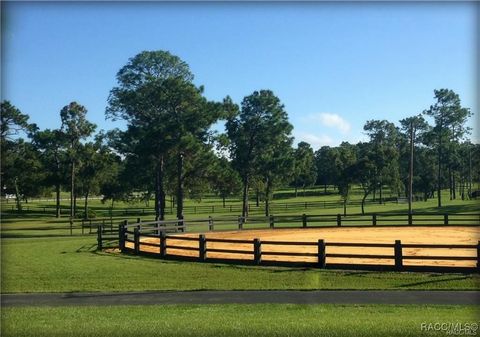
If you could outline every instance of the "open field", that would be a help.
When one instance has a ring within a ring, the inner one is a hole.
[[[311,290],[319,289],[388,290],[477,290],[480,284],[479,274],[386,272],[375,272],[305,268],[249,266],[160,260],[105,251],[96,251],[96,239],[94,235],[83,234],[77,221],[71,237],[68,218],[55,219],[48,214],[29,212],[19,214],[2,212],[1,243],[2,280],[1,293],[57,292],[119,292],[161,290]],[[441,336],[444,332],[422,332],[420,326],[424,322],[445,322],[478,323],[478,308],[465,306],[411,305],[316,305],[259,304],[253,305],[190,305],[83,307],[38,307],[4,308],[1,314],[2,336],[31,336],[33,330],[36,336],[196,336],[200,330],[203,336],[416,336]],[[476,201],[447,200],[442,212],[479,212]],[[397,233],[405,228],[377,228],[385,234],[371,234],[370,240],[405,239]],[[366,211],[382,213],[405,211],[406,204],[368,205]],[[454,236],[443,232],[449,239],[470,242],[478,236],[478,227],[467,227],[464,233]],[[434,200],[414,203],[418,211],[437,212]],[[127,218],[132,223],[139,216],[143,219],[151,219],[152,215],[121,215],[112,218],[116,224]],[[239,214],[213,213],[188,214],[187,218],[202,218],[221,215],[234,217]],[[341,208],[323,210],[317,209],[306,212],[335,214],[343,212]],[[239,235],[258,234],[269,230],[242,231]],[[445,238],[439,231],[429,237],[425,235],[422,239]],[[303,211],[289,210],[281,213],[300,215]],[[362,240],[366,238],[357,236],[352,232],[349,240]],[[335,239],[333,232],[328,235],[322,232],[325,240]],[[105,207],[99,201],[94,200],[92,207]],[[290,234],[283,228],[274,233],[284,233],[290,240]],[[341,227],[342,235],[354,228]],[[218,204],[218,198],[201,202]],[[310,200],[324,200],[317,196],[307,197]],[[120,209],[127,209],[131,204],[118,205]],[[230,230],[236,228],[233,221]]]
[[[4,212],[2,207],[1,234],[3,238],[33,237],[61,235],[70,235],[70,224],[67,216],[57,219],[50,214],[45,214],[41,212],[26,212],[21,213],[11,212]],[[480,208],[478,200],[448,200],[445,192],[444,206],[439,210],[436,206],[436,200],[432,199],[425,202],[421,201],[414,203],[414,210],[419,212],[438,213],[478,213]],[[136,212],[130,203],[118,203],[117,208],[119,212],[111,218],[104,218],[108,225],[111,221],[115,226],[126,219],[133,223],[139,216],[142,220],[151,220],[155,217],[151,214],[143,214],[140,207]],[[384,214],[392,213],[407,212],[407,204],[388,203],[380,205],[376,203],[366,206],[366,212]],[[280,215],[321,214],[340,214],[344,212],[342,207],[327,209],[319,208],[282,209]],[[210,214],[213,218],[224,217],[231,217],[233,223],[241,212],[229,212],[227,208],[218,208],[216,212],[212,213],[208,210],[193,214],[185,214],[186,219],[192,219],[207,218]],[[339,201],[338,195],[330,195],[326,196],[316,196],[282,199],[282,202],[293,202],[299,199],[317,202],[334,198]],[[212,197],[203,199],[198,205],[207,205],[211,204],[220,205],[222,200]],[[74,224],[73,231],[74,235],[82,234],[81,222],[78,218]],[[93,200],[91,204],[92,208],[106,208],[99,200]],[[360,207],[348,207],[348,214],[360,213]],[[251,214],[261,215],[263,211],[261,207]],[[186,200],[187,205],[196,204],[192,200]],[[239,200],[230,200],[237,205],[241,204]],[[41,202],[30,202],[31,205],[41,205]],[[103,217],[109,215],[98,212],[98,216]],[[167,219],[174,219],[173,215],[167,214]],[[233,225],[223,229],[235,229]],[[137,203],[132,205],[141,206]],[[99,218],[98,222],[103,221]]]
[[[478,324],[478,308],[470,306],[442,306],[356,305],[287,305],[270,304],[266,305],[183,305],[139,306],[33,308],[35,307],[9,308],[2,310],[2,336],[32,336],[32,330],[37,337],[49,336],[103,336],[107,337],[120,336],[196,336],[224,336],[228,337],[245,336],[374,336],[396,336],[400,337],[419,336],[445,336],[446,331],[422,331],[422,324],[441,322],[468,324]]]
[[[147,290],[238,289],[456,289],[461,290],[477,289],[480,282],[479,275],[422,273],[366,272],[359,272],[273,267],[250,267],[219,264],[166,261],[122,254],[96,251],[96,238],[92,235],[81,235],[82,231],[76,224],[71,237],[67,218],[56,219],[46,215],[27,214],[8,214],[2,218],[1,234],[2,238],[2,292],[57,292],[80,291],[124,291]],[[474,200],[446,200],[446,205],[441,211],[478,212],[478,203]],[[370,210],[380,213],[396,212],[395,207],[407,207],[403,204],[386,204],[373,206]],[[435,199],[424,202],[415,202],[415,208],[419,211],[435,211]],[[113,221],[121,222],[126,217],[118,216]],[[393,234],[388,240],[404,238]],[[198,218],[205,218],[210,214],[197,214]],[[471,236],[465,240],[475,240],[475,231]],[[395,229],[391,227],[383,229],[388,233]],[[313,200],[320,200],[324,197],[312,196]],[[128,216],[129,221],[134,222],[136,217]],[[474,231],[478,226],[467,229]],[[284,192],[291,196],[291,190]],[[230,229],[236,228],[233,222]]]
[[[375,227],[361,228],[355,227],[323,228],[276,229],[241,230],[205,233],[207,239],[222,239],[251,240],[257,238],[263,241],[311,242],[315,243],[320,239],[330,242],[353,243],[384,243],[393,244],[395,240],[401,240],[402,244],[455,244],[476,245],[480,237],[480,227],[471,227],[445,226],[447,227]],[[459,256],[476,258],[477,249],[454,249],[442,248],[438,249],[426,248],[404,248],[403,256]],[[346,254],[393,255],[393,248],[373,247],[327,247],[327,254]],[[288,252],[299,253],[316,253],[317,246],[306,246],[276,245],[262,244],[262,253]],[[436,260],[406,260],[403,265],[422,265],[476,267],[476,261]],[[349,259],[338,257],[327,257],[327,264],[334,263],[343,263],[387,265],[393,265],[393,259],[359,258]],[[252,245],[243,243],[232,243],[210,242],[208,248],[216,249],[228,249],[248,251],[252,251]],[[266,255],[261,260],[273,261],[316,262],[316,257]],[[210,252],[207,257],[221,259],[239,259],[252,260],[253,254],[238,254],[218,252]],[[169,239],[167,245],[196,248],[199,242]],[[167,254],[198,257],[198,252],[189,250],[173,249],[167,248]],[[158,248],[144,245],[139,247],[143,251],[158,253]],[[147,238],[141,242],[150,243],[159,243],[159,239]],[[177,236],[197,237],[193,233]]]
[[[316,187],[307,189],[304,197],[301,191],[296,198],[292,189],[284,189],[276,191],[271,202],[272,214],[292,214],[317,212],[330,213],[343,213],[342,199],[336,190],[330,189],[325,194],[322,188]],[[98,217],[117,217],[134,215],[151,217],[154,213],[154,204],[153,199],[147,203],[134,200],[127,202],[119,201],[114,203],[112,210],[110,202],[102,202],[99,197],[92,197],[89,201],[89,209],[95,212]],[[212,194],[207,194],[202,199],[196,200],[188,199],[184,200],[185,215],[192,216],[204,214],[214,215],[231,214],[237,215],[241,213],[241,197],[232,197],[227,199],[224,208],[222,199]],[[0,204],[2,211],[7,218],[24,217],[33,214],[37,216],[42,215],[53,216],[55,203],[53,199],[30,199],[28,203],[22,202],[23,210],[19,215],[15,210],[15,200],[2,200]],[[404,202],[395,202],[396,197],[390,194],[385,194],[386,199],[382,203],[368,199],[364,209],[366,213],[392,211],[403,212],[408,209],[408,204]],[[478,208],[478,200],[449,200],[448,190],[442,192],[443,203],[442,212],[475,212]],[[361,213],[361,208],[359,203],[362,197],[361,190],[358,186],[352,190],[347,209],[347,213]],[[431,211],[438,211],[436,198],[425,201],[414,201],[414,210]],[[264,214],[264,204],[261,200],[257,208],[254,195],[250,195],[249,202],[251,215]],[[63,217],[68,217],[70,202],[66,194],[62,194],[61,208]],[[171,218],[175,215],[175,206],[167,200],[166,215]],[[83,212],[84,199],[78,199],[77,206],[77,213]]]
[[[97,252],[95,238],[90,236],[81,237],[28,238],[2,239],[2,293],[41,292],[131,291],[152,290],[192,290],[295,289],[305,290],[314,289],[379,289],[402,290],[408,289],[427,290],[477,290],[480,283],[480,276],[476,274],[456,274],[348,271],[321,270],[316,268],[260,267],[207,263],[168,261],[115,253]]]

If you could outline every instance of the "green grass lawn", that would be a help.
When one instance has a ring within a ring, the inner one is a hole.
[[[341,198],[336,191],[330,190],[328,194],[324,194],[322,188],[315,187],[307,190],[307,196],[303,196],[300,191],[296,198],[292,189],[283,189],[276,192],[272,201],[272,211],[279,214],[324,213],[334,214],[343,212],[343,207],[340,203],[337,207],[329,206],[328,202],[341,202]],[[203,199],[199,200],[186,199],[184,203],[186,209],[184,214],[189,216],[208,215],[216,216],[228,214],[239,215],[241,202],[241,197],[234,197],[227,199],[226,207],[223,208],[221,199],[214,195],[206,195]],[[21,218],[31,215],[37,216],[46,215],[43,208],[53,216],[54,201],[48,201],[32,199],[27,203],[23,203],[25,211],[21,215],[11,211],[16,208],[13,199],[7,203],[3,200],[0,205],[5,218]],[[132,202],[115,202],[113,216],[126,216],[130,215],[141,216],[153,216],[154,201],[147,203],[134,201]],[[478,212],[478,203],[474,200],[463,200],[459,198],[450,201],[448,191],[444,190],[442,194],[444,207],[440,211],[445,212]],[[408,205],[404,203],[387,202],[383,205],[368,199],[365,208],[365,212],[382,212],[395,211],[402,212],[407,211]],[[99,217],[109,216],[108,210],[111,206],[109,202],[103,203],[97,199],[89,200],[89,209],[95,211]],[[414,203],[414,210],[434,212],[438,211],[436,199],[430,199],[426,202],[420,201]],[[264,213],[263,202],[256,208],[254,198],[250,195],[251,213],[260,215]],[[357,187],[351,193],[350,200],[358,202],[362,197],[361,189]],[[61,203],[63,210],[64,217],[68,217],[69,201],[67,195]],[[361,213],[360,205],[349,205],[346,210],[350,213]],[[171,209],[170,202],[166,204],[167,216],[173,217],[176,211]],[[301,206],[305,202],[320,202],[315,208]],[[83,200],[78,198],[78,212],[83,212]],[[300,204],[293,207],[283,206],[287,204],[294,203]],[[229,206],[236,206],[231,212]],[[389,197],[390,194],[385,193],[383,197]],[[198,211],[194,211],[193,207],[198,207]],[[321,203],[326,201],[326,207]]]
[[[1,313],[2,321],[1,336],[106,336],[224,336],[228,337],[245,336],[383,336],[396,336],[400,337],[417,336],[446,336],[445,331],[422,331],[422,324],[451,322],[456,323],[478,324],[478,307],[468,306],[445,306],[353,305],[292,305],[267,304],[263,305],[177,305],[88,307],[40,307],[4,308]]]
[[[14,213],[2,211],[1,238],[1,293],[56,292],[108,292],[154,290],[281,290],[345,289],[430,290],[477,290],[480,284],[480,276],[473,274],[451,274],[345,271],[322,270],[311,268],[260,267],[205,263],[168,261],[129,255],[96,251],[96,239],[94,235],[82,235],[77,221],[72,236],[66,236],[70,234],[68,218],[55,219],[50,215],[37,212]],[[465,306],[311,305],[167,305],[163,306],[35,307],[3,308],[1,312],[1,332],[2,336],[211,336],[441,336],[444,332],[421,332],[421,323],[452,322],[472,323],[478,318],[478,308]],[[448,200],[444,198],[445,206],[440,212],[478,212],[477,201]],[[292,190],[280,191],[278,202],[332,200],[339,200],[338,195],[320,195],[314,189],[311,196],[292,198]],[[388,203],[384,205],[370,204],[365,211],[381,213],[406,211],[407,204]],[[335,214],[343,212],[342,208],[326,209],[282,210],[281,214]],[[414,208],[420,211],[438,212],[435,200],[415,203]],[[186,214],[187,219],[239,215],[217,210],[216,214]],[[198,202],[187,200],[186,205],[221,205],[220,199],[212,197]],[[146,220],[153,216],[119,214],[113,220],[118,223],[127,217],[132,222],[139,216]],[[140,209],[146,205],[120,203],[115,206],[121,210],[136,207]],[[107,206],[95,199],[90,205],[99,211]],[[51,203],[33,201],[30,205],[41,207]],[[348,213],[360,213],[360,207],[349,207]],[[239,200],[230,200],[229,204],[239,204]],[[1,204],[3,211],[12,205]],[[257,209],[253,214],[261,214],[263,210]]]
[[[70,226],[67,216],[57,219],[48,214],[27,212],[20,214],[8,212],[2,214],[1,237],[31,237],[61,235],[70,235]],[[436,206],[436,199],[431,199],[426,202],[420,201],[414,203],[414,210],[419,212],[442,213],[480,213],[479,201],[473,200],[448,200],[446,192],[444,190],[444,206],[439,210]],[[185,213],[185,219],[205,219],[210,215],[215,219],[229,217],[231,224],[219,229],[235,229],[236,219],[240,212],[229,212],[228,209],[217,208],[215,213],[208,212],[195,214]],[[304,213],[308,215],[329,214],[339,214],[344,212],[342,207],[324,209],[318,206],[317,208],[283,209],[279,213],[273,212],[274,215],[300,215]],[[407,204],[386,203],[382,205],[376,204],[370,204],[366,206],[365,212],[384,214],[395,212],[407,212]],[[127,218],[131,223],[139,217],[146,221],[155,219],[153,214],[145,215],[140,212],[136,214],[117,214],[112,218],[115,225]],[[327,195],[325,196],[314,196],[282,199],[278,202],[295,202],[304,200],[315,201],[328,200],[334,198],[338,199],[338,195]],[[187,205],[197,204],[202,205],[213,203],[220,206],[220,199],[213,197],[206,198],[200,203],[190,200],[185,201]],[[136,204],[118,203],[116,207],[120,210],[131,209],[142,205]],[[80,220],[76,220],[74,226],[73,233],[77,235],[81,234]],[[347,214],[359,214],[360,206],[350,206]],[[106,208],[99,200],[93,200],[91,204],[92,208]],[[253,216],[264,215],[261,207],[251,212]],[[34,201],[28,204],[42,206],[41,202]],[[291,190],[279,191],[290,196]],[[173,215],[168,214],[166,218],[173,219]],[[239,200],[233,200],[232,203],[239,204]],[[293,225],[288,223],[282,225]],[[294,224],[300,226],[300,223]]]
[[[110,291],[164,290],[249,289],[392,289],[396,290],[415,289],[441,289],[470,290],[477,289],[480,283],[480,276],[472,274],[448,274],[346,271],[320,270],[313,268],[259,267],[222,264],[168,261],[114,253],[96,252],[95,237],[2,239],[2,293],[35,292]]]

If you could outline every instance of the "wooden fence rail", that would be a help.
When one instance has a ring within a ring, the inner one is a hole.
[[[133,239],[128,238],[128,232],[123,229],[120,247],[123,252],[132,252],[136,254],[144,253],[142,246],[155,247],[159,249],[157,255],[163,258],[168,257],[182,257],[182,254],[173,253],[168,250],[194,251],[198,261],[209,261],[209,253],[217,253],[238,254],[243,256],[247,254],[252,256],[251,260],[239,257],[244,263],[262,264],[262,256],[291,257],[316,257],[315,265],[320,268],[325,268],[329,266],[328,259],[332,258],[353,259],[375,259],[389,260],[394,263],[388,266],[382,265],[376,265],[380,267],[390,267],[398,271],[409,270],[409,266],[404,266],[404,261],[409,260],[442,261],[477,261],[476,268],[463,267],[465,271],[480,271],[480,241],[475,245],[454,244],[450,245],[442,244],[402,244],[399,239],[392,243],[358,243],[330,242],[320,239],[316,242],[264,241],[258,238],[251,240],[209,238],[202,234],[197,237],[184,237],[176,235],[166,235],[163,231],[156,237],[159,239],[158,243],[147,242],[141,241],[143,236],[136,226]],[[431,255],[421,256],[404,254],[404,248],[453,249],[472,250],[476,251],[476,256],[459,256]],[[329,253],[329,247],[391,248],[393,254],[335,253]],[[264,246],[284,247],[282,246],[298,246],[301,251],[263,251]],[[209,243],[221,243],[228,244],[230,248],[218,248],[210,247]],[[301,248],[317,246],[316,252],[302,252]],[[353,261],[342,265],[354,268],[360,266]],[[196,242],[199,244],[192,246],[181,245],[181,241],[190,242]],[[134,243],[127,249],[125,242]],[[440,267],[443,268],[462,269],[462,267]],[[245,249],[245,245],[250,245],[251,249]],[[436,268],[435,264],[427,267]],[[103,233],[100,229],[97,233]],[[171,239],[176,243],[171,243]],[[304,264],[306,262],[296,262]],[[335,266],[335,262],[330,265]]]
[[[270,203],[270,211],[274,213],[290,212],[296,210],[334,209],[344,206],[344,202],[340,200],[326,200],[324,201],[311,201],[299,202],[295,201],[285,202],[276,201]],[[183,207],[183,214],[197,214],[208,213],[212,214],[221,213],[238,213],[242,211],[242,206],[239,202],[235,204],[226,204],[224,207],[223,204],[205,205],[187,205]],[[151,207],[111,208],[106,208],[90,207],[90,210],[112,217],[114,216],[143,215],[151,215],[155,214],[155,209]],[[56,210],[56,205],[48,205],[42,206],[26,204],[23,203],[21,212],[51,214],[55,214]],[[17,212],[15,204],[1,203],[1,212]],[[390,197],[382,199],[382,204],[389,203],[402,203],[405,198]],[[261,212],[265,209],[263,203],[257,205],[251,202],[248,206],[249,211],[256,211]],[[349,200],[346,207],[360,206],[362,200]],[[172,215],[176,213],[176,208],[172,206],[168,206],[165,210],[165,214]],[[60,209],[62,214],[68,214],[70,209],[68,205],[61,205]],[[366,200],[366,205],[379,204],[379,201]],[[78,208],[78,212],[83,212],[83,209]]]
[[[150,234],[155,235],[162,231],[167,232],[202,232],[219,230],[273,228],[310,228],[336,226],[447,226],[480,226],[480,214],[440,214],[416,213],[412,215],[397,213],[387,214],[368,214],[364,215],[358,214],[347,216],[343,216],[339,214],[327,214],[287,216],[280,215],[265,217],[250,217],[246,218],[239,216],[235,218],[231,217],[219,217],[214,219],[210,216],[203,219],[191,219],[153,220],[143,221],[138,217],[134,223],[125,223],[126,231],[138,226],[145,235]],[[86,226],[92,229],[100,224],[105,228],[105,220],[100,221],[90,220]],[[114,226],[111,221],[110,228]]]
[[[477,261],[476,268],[464,267],[464,271],[479,270],[480,266],[480,240],[477,245],[459,244],[402,244],[399,239],[392,243],[360,243],[326,242],[321,238],[316,242],[274,241],[268,240],[262,241],[258,238],[251,240],[208,238],[202,232],[198,237],[174,235],[168,233],[204,231],[212,231],[224,225],[228,224],[231,230],[234,222],[232,218],[210,218],[189,220],[183,219],[161,221],[142,221],[138,219],[133,223],[123,222],[114,230],[99,223],[97,231],[98,249],[104,248],[103,242],[117,240],[119,248],[124,252],[132,252],[136,254],[143,254],[142,246],[158,247],[157,255],[163,258],[178,256],[182,254],[171,253],[171,250],[194,251],[199,261],[205,261],[210,260],[209,253],[222,253],[243,255],[248,254],[252,256],[251,263],[258,264],[263,264],[262,256],[292,257],[316,257],[316,265],[321,268],[332,266],[336,263],[327,263],[331,258],[354,259],[373,259],[390,260],[394,270],[409,270],[411,266],[404,267],[404,261],[414,260],[435,261]],[[458,214],[436,215],[426,214],[373,214],[366,216],[357,215],[347,218],[337,215],[316,215],[251,217],[247,219],[238,217],[234,226],[241,230],[245,228],[271,228],[291,226],[297,223],[297,227],[350,226],[388,226],[424,224],[443,225],[464,225],[480,226],[480,214]],[[476,256],[409,255],[405,255],[405,249],[427,249],[476,250]],[[331,252],[329,247],[386,248],[391,248],[393,254],[350,254]],[[298,246],[300,251],[285,251],[279,250],[273,251],[262,249],[270,246]],[[221,243],[231,245],[227,248],[211,247],[210,243]],[[316,252],[301,252],[302,248],[316,246]],[[180,242],[193,242],[197,242],[196,246],[184,245]],[[147,242],[143,239],[159,239],[155,242]],[[348,263],[347,267],[358,267],[353,263]],[[445,268],[462,269],[461,267],[441,267]],[[245,249],[244,245],[250,245],[251,249]],[[249,261],[242,258],[238,258],[244,262]]]

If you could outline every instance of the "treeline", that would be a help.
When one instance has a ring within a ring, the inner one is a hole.
[[[106,118],[126,120],[126,130],[95,131],[97,126],[87,120],[87,108],[76,102],[71,102],[60,111],[61,128],[40,130],[29,118],[8,101],[1,102],[2,195],[13,194],[17,202],[17,209],[21,210],[21,200],[52,193],[56,194],[56,215],[60,216],[60,191],[69,191],[71,196],[70,216],[89,217],[88,196],[101,195],[112,203],[116,201],[144,200],[147,205],[153,199],[156,216],[163,220],[167,201],[176,203],[177,218],[183,218],[183,198],[200,199],[207,193],[215,193],[224,199],[230,196],[243,196],[242,216],[248,216],[248,198],[251,193],[265,202],[265,214],[269,215],[271,198],[275,189],[290,184],[296,190],[314,185],[334,185],[343,199],[348,201],[352,185],[360,185],[363,190],[362,207],[369,194],[381,201],[386,187],[398,195],[408,195],[410,163],[414,166],[411,182],[414,194],[422,194],[425,199],[432,197],[435,190],[441,207],[441,189],[449,187],[451,199],[468,197],[472,190],[472,181],[480,181],[480,146],[464,139],[470,130],[464,125],[471,114],[469,109],[462,107],[458,95],[447,89],[435,90],[434,104],[420,114],[400,121],[399,128],[387,120],[369,120],[363,127],[370,141],[356,144],[343,143],[337,147],[322,147],[316,153],[308,143],[302,141],[293,149],[292,127],[282,102],[269,90],[255,91],[237,104],[228,96],[220,102],[210,101],[203,94],[203,87],[193,84],[194,77],[186,62],[164,50],[136,54],[117,74],[117,84],[111,91],[107,103]],[[222,135],[212,130],[212,124],[224,120],[226,132]],[[77,211],[77,201],[82,197],[84,202],[82,211]],[[431,116],[435,125],[429,125],[423,116]]]

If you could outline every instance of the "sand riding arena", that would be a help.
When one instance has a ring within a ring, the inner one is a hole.
[[[449,224],[432,224],[431,215],[427,223],[407,225],[392,224],[382,225],[377,218],[375,225],[367,224],[355,225],[359,220],[348,223],[344,217],[342,225],[309,222],[307,227],[304,214],[300,226],[293,228],[291,220],[282,226],[279,222],[272,226],[271,219],[250,222],[242,220],[237,224],[220,229],[219,223],[213,226],[213,220],[182,220],[143,222],[121,225],[119,237],[121,251],[158,257],[198,261],[227,262],[268,265],[309,265],[325,268],[399,270],[425,270],[478,272],[480,257],[480,218],[477,214],[471,217],[472,221],[456,221],[450,218]]]

